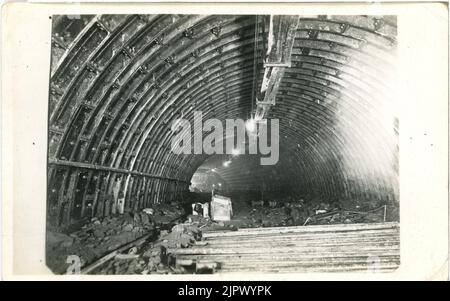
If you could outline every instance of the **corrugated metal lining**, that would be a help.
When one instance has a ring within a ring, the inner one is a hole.
[[[302,273],[307,272],[389,272],[398,268],[400,264],[399,237],[399,223],[381,223],[379,224],[362,224],[307,226],[266,228],[241,229],[237,231],[204,233],[202,243],[186,249],[169,249],[168,253],[174,254],[178,260],[188,259],[201,263],[218,263],[220,268],[216,271],[223,273],[244,272]]]
[[[247,118],[250,114],[254,44],[255,16],[141,15],[101,15],[84,19],[66,42],[63,54],[53,51],[49,111],[49,190],[48,207],[51,223],[67,224],[85,217],[109,214],[111,197],[114,185],[119,185],[126,197],[126,207],[135,209],[172,199],[188,188],[191,177],[207,156],[199,155],[177,156],[170,152],[171,121],[181,117],[192,120],[194,110],[202,110],[205,118]],[[317,16],[300,19],[293,51],[293,66],[286,71],[271,117],[280,119],[280,147],[287,160],[294,163],[289,168],[291,183],[323,198],[339,196],[351,198],[377,197],[391,200],[397,197],[397,148],[396,123],[393,117],[395,94],[390,79],[396,44],[396,17],[346,16]],[[66,23],[63,19],[53,30],[53,46],[63,37]],[[257,61],[258,87],[262,76],[262,52],[259,48]],[[253,183],[257,177],[237,177],[235,181]],[[261,46],[264,41],[262,31],[257,37]],[[263,25],[260,30],[267,32]]]

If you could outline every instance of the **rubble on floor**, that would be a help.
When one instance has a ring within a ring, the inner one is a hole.
[[[78,230],[65,234],[52,231],[47,231],[46,246],[46,260],[47,264],[54,273],[61,274],[65,273],[68,266],[67,262],[67,257],[71,255],[79,256],[82,268],[83,267],[126,244],[129,243],[146,234],[157,237],[161,228],[169,227],[176,220],[184,215],[183,209],[176,204],[160,205],[153,205],[152,210],[144,209],[143,211],[135,213],[126,213],[122,215],[105,217],[101,219],[94,218]]]
[[[185,223],[176,224],[169,230],[164,230],[160,232],[159,237],[156,241],[145,243],[139,246],[130,248],[122,253],[114,256],[106,262],[90,272],[90,274],[172,274],[199,273],[206,273],[216,269],[218,267],[213,263],[182,262],[169,252],[173,250],[190,248],[194,245],[201,245],[202,235],[203,230],[208,224],[209,229],[224,230],[233,230],[233,228],[217,222],[198,216],[190,215]]]
[[[291,198],[266,201],[239,201],[233,202],[234,215],[230,221],[216,221],[201,215],[185,214],[184,210],[176,204],[156,205],[134,214],[128,213],[123,215],[99,219],[95,218],[80,229],[67,235],[66,234],[49,232],[47,238],[47,262],[54,272],[62,274],[68,265],[66,261],[68,255],[75,254],[79,256],[83,267],[89,266],[83,271],[90,274],[157,274],[210,273],[220,268],[216,263],[177,259],[171,250],[179,250],[202,245],[202,236],[217,231],[236,231],[247,228],[278,227],[295,226],[383,222],[386,218],[386,207],[381,202],[351,202],[339,201],[327,203],[316,200],[309,200]]]
[[[167,249],[187,248],[191,246],[197,241],[201,241],[201,232],[196,225],[187,224],[178,224],[172,227],[171,231],[161,231],[159,239],[153,242],[149,242],[138,248],[131,248],[124,254],[117,254],[114,258],[98,268],[92,271],[92,274],[168,274],[187,273],[186,269],[177,265],[174,257],[167,253]]]
[[[186,213],[182,207],[176,202],[171,202],[173,203],[165,204],[156,204],[152,206],[153,213],[151,214],[152,218],[153,221],[158,224],[167,224],[182,216]],[[144,211],[146,210],[145,208]]]
[[[349,204],[344,201],[338,201],[330,203],[321,202],[317,200],[307,201],[300,199],[294,200],[290,197],[288,200],[252,201],[240,204],[236,214],[233,218],[232,223],[240,228],[268,227],[281,226],[294,226],[322,224],[361,223],[383,222],[385,219],[385,206],[379,201],[361,203],[361,204],[353,202]]]

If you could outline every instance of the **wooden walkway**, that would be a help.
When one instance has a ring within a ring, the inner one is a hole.
[[[193,247],[185,249],[171,249],[167,251],[173,254],[179,262],[194,261],[197,265],[208,266],[208,262],[217,265],[216,273],[239,272],[277,272],[281,273],[292,272],[387,272],[395,270],[400,265],[399,236],[399,223],[373,223],[371,224],[349,224],[285,227],[243,229],[225,232],[221,231],[204,233],[202,241],[196,243]]]

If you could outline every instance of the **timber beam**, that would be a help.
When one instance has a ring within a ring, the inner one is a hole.
[[[267,51],[264,66],[265,70],[260,92],[259,96],[256,100],[256,105],[255,120],[258,121],[264,119],[267,115],[272,105],[275,105],[275,100],[279,87],[281,81],[284,75],[285,69],[291,67],[291,55],[299,19],[299,16],[270,16],[270,22],[268,40]]]
[[[157,175],[142,172],[116,168],[86,163],[69,161],[65,160],[55,159],[49,159],[49,164],[51,165],[71,167],[75,168],[91,170],[99,171],[103,171],[122,174],[126,175],[146,177],[147,178],[152,178],[156,179],[169,181],[180,182],[189,184],[189,181]]]

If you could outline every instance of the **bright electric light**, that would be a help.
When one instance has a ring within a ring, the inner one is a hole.
[[[214,172],[217,170],[214,168],[212,168],[211,171]]]
[[[240,153],[238,149],[233,149],[232,151],[232,155],[235,156],[239,155]]]
[[[217,184],[220,186],[222,186],[222,184],[220,183]]]
[[[256,121],[252,118],[250,119],[248,119],[245,124],[247,131],[252,132],[254,132],[256,129]]]
[[[228,167],[230,165],[231,161],[225,161],[224,163],[223,161],[223,166],[226,167]]]

